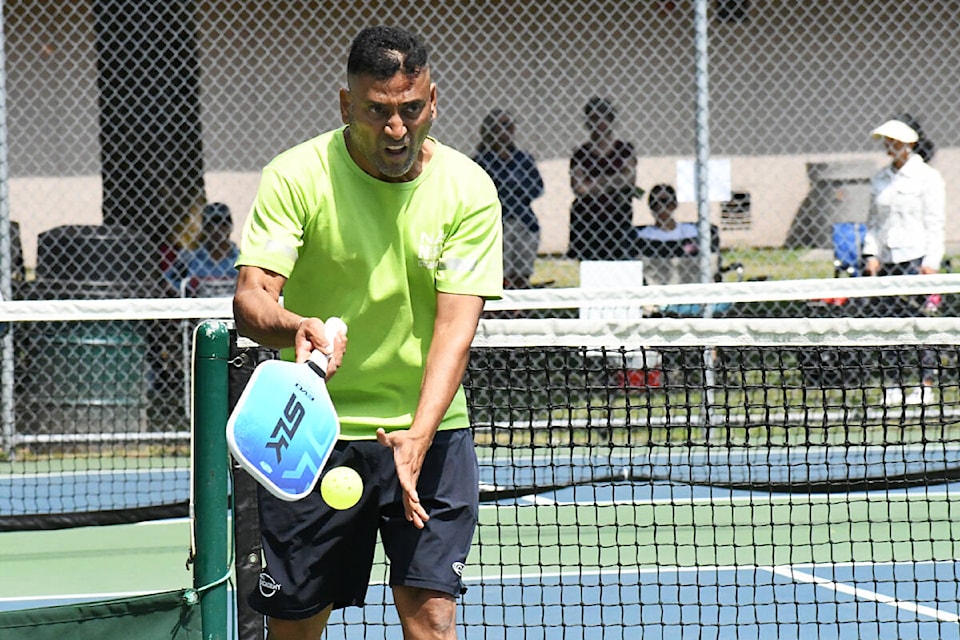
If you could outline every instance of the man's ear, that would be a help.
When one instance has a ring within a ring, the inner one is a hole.
[[[350,118],[351,96],[349,91],[346,87],[339,90],[339,99],[341,118],[343,124],[349,124]]]

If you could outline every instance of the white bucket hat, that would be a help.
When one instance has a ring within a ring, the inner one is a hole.
[[[899,120],[891,119],[871,131],[871,136],[875,138],[888,138],[910,144],[918,141],[919,137],[917,132],[908,125]]]

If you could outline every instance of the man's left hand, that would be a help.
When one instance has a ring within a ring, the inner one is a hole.
[[[415,437],[409,430],[399,430],[388,433],[381,427],[377,432],[377,437],[379,444],[392,448],[399,483],[403,492],[403,501],[406,519],[419,529],[423,529],[429,518],[426,511],[420,501],[416,487],[426,452],[429,447],[429,443],[425,443],[422,438]]]

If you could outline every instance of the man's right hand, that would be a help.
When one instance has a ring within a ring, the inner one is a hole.
[[[318,318],[312,317],[306,317],[299,320],[295,340],[295,356],[296,362],[304,362],[308,360],[311,353],[314,349],[318,349],[328,356],[327,377],[331,377],[342,363],[343,356],[346,350],[347,336],[342,332],[338,332],[334,339],[333,344],[328,343],[325,323]]]

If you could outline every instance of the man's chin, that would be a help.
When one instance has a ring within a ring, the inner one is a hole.
[[[391,163],[382,162],[378,163],[378,169],[383,176],[390,178],[402,178],[411,170],[413,163],[409,158],[405,158],[403,162],[389,162]]]

